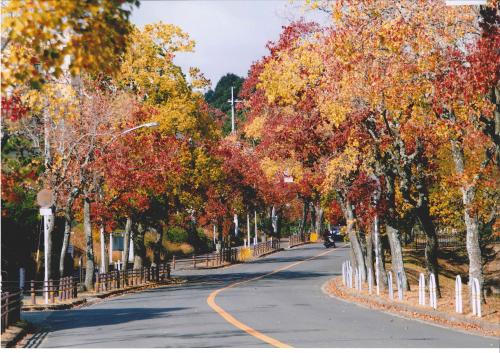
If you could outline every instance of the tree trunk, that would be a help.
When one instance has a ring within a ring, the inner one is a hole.
[[[86,196],[83,201],[84,203],[83,217],[84,225],[84,231],[86,242],[86,252],[87,260],[86,265],[85,286],[86,290],[93,290],[93,279],[95,266],[94,261],[93,242],[91,225],[90,210],[90,201]]]
[[[154,249],[153,254],[153,262],[157,265],[155,266],[159,266],[161,262],[161,256],[160,258],[163,238],[164,233],[167,233],[161,225],[157,227],[157,237],[156,237]]]
[[[123,270],[127,270],[128,264],[129,254],[130,238],[132,231],[132,218],[128,215],[126,222],[124,236],[124,249],[122,255]]]
[[[279,238],[281,238],[282,224],[282,209],[280,208],[278,208],[276,216],[277,216],[276,225],[277,230],[276,231],[276,236]]]
[[[476,194],[476,187],[473,185],[465,185],[460,188],[462,194],[462,198],[464,209],[464,221],[466,228],[466,245],[469,261],[469,282],[470,284],[473,278],[477,278],[480,286],[481,300],[485,303],[485,299],[483,291],[484,280],[482,270],[482,257],[479,239],[479,222],[476,211],[474,209],[474,201]],[[465,170],[465,159],[463,149],[459,141],[455,140],[452,140],[452,153],[457,174],[462,175]]]
[[[312,202],[311,201],[310,210],[310,224],[311,224],[310,228],[310,232],[316,230],[316,224],[317,218],[316,205]]]
[[[366,263],[367,273],[368,273],[370,269],[372,274],[372,279],[373,279],[375,275],[373,259],[373,233],[369,231],[366,235]]]
[[[403,279],[403,284],[406,290],[410,289],[403,263],[402,249],[401,242],[401,237],[399,229],[399,217],[396,210],[395,191],[395,176],[390,173],[385,173],[385,178],[386,190],[385,197],[387,206],[387,210],[385,213],[385,218],[386,230],[389,242],[391,253],[391,263],[395,278],[396,278],[398,272],[401,272]]]
[[[426,270],[427,275],[434,274],[436,282],[437,297],[441,297],[439,281],[439,268],[437,259],[438,255],[438,244],[435,226],[430,214],[429,195],[427,184],[425,177],[425,171],[428,163],[423,153],[423,146],[417,141],[417,151],[413,160],[416,166],[415,185],[417,193],[416,203],[410,195],[410,189],[412,177],[411,167],[403,168],[404,172],[400,172],[401,182],[401,193],[405,201],[414,206],[414,213],[420,222],[426,238],[425,257]]]
[[[270,216],[271,222],[271,230],[270,234],[274,237],[276,237],[277,233],[277,214],[275,206],[273,205],[271,208]]]
[[[146,230],[142,223],[137,223],[137,228],[135,233],[135,237],[133,238],[134,254],[134,269],[140,269],[144,266],[144,262],[146,254],[144,242],[145,230]]]
[[[67,254],[67,249],[69,244],[71,233],[73,217],[73,213],[72,209],[76,198],[79,193],[79,188],[73,188],[66,202],[65,211],[64,209],[65,225],[64,234],[61,252],[59,268],[60,277],[63,277],[65,273],[65,261]]]
[[[409,284],[404,267],[401,242],[401,236],[399,230],[388,223],[387,222],[386,227],[387,234],[391,250],[391,260],[392,270],[394,274],[395,279],[399,271],[403,277],[403,284],[406,290],[410,290]]]
[[[351,245],[356,263],[356,267],[361,273],[362,280],[366,282],[366,268],[365,259],[363,255],[363,252],[359,238],[356,228],[356,222],[354,210],[350,202],[344,198],[343,202],[342,202],[347,225],[347,232]]]
[[[425,256],[426,268],[427,275],[434,274],[436,283],[437,296],[441,297],[440,287],[439,282],[439,275],[438,277],[439,270],[437,258],[438,256],[438,251],[437,236],[434,224],[431,219],[429,207],[427,203],[420,207],[415,210],[418,218],[423,228],[426,238]]]
[[[309,207],[309,202],[307,199],[303,199],[303,211],[301,223],[299,229],[299,233],[301,237],[303,237],[305,233],[305,230],[307,219]]]
[[[319,202],[318,202],[316,206],[316,220],[315,224],[316,224],[315,230],[316,234],[317,234],[321,237],[323,229],[323,223],[324,211]]]
[[[218,218],[217,223],[217,230],[218,242],[221,246],[222,249],[224,245],[223,242],[223,222],[222,218]]]
[[[72,216],[70,215],[66,212],[65,217],[65,224],[63,241],[61,251],[59,266],[59,274],[61,278],[64,277],[65,273],[65,260],[67,255],[67,251],[70,239],[71,233],[71,229]]]
[[[379,221],[377,214],[373,221],[373,228],[372,238],[375,256],[375,270],[379,269],[378,270],[379,274],[379,281],[380,281],[379,285],[380,289],[384,290],[387,284],[387,279],[385,275],[386,272],[383,254],[383,250],[382,243],[380,238]],[[375,277],[375,271],[374,274]]]

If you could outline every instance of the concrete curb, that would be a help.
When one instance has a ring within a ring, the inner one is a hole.
[[[369,307],[366,303],[361,303],[357,301],[350,301],[348,298],[352,297],[365,300],[367,303],[372,302],[393,309],[400,310],[396,312],[392,312],[389,310],[383,312],[399,317],[416,321],[440,327],[442,327],[481,336],[498,338],[498,332],[500,332],[500,325],[466,317],[459,316],[431,310],[427,310],[402,303],[386,301],[376,296],[369,296],[364,294],[347,292],[343,288],[339,287],[335,281],[336,277],[325,282],[321,288],[324,293],[333,298],[349,303],[357,305],[370,310],[374,310],[383,311],[380,309]],[[332,282],[336,290],[347,296],[347,298],[341,298],[330,292],[328,288]],[[436,319],[440,319],[439,322],[427,320],[411,316],[412,312]],[[458,328],[453,324],[462,324],[475,326],[474,331],[467,331],[462,328]],[[492,334],[482,332],[478,332],[478,329],[491,332]],[[445,319],[445,323],[441,322]]]
[[[7,328],[5,332],[1,335],[1,348],[10,348],[14,346],[21,339],[26,335],[27,331],[27,326],[25,325],[20,326],[20,322],[16,324],[11,326]]]
[[[270,252],[260,255],[256,257],[252,260],[246,262],[250,262],[257,261],[259,259],[275,253],[280,252],[285,250],[284,248],[281,248],[274,250]],[[245,263],[245,261],[241,262],[244,263]]]
[[[303,242],[305,243],[296,244],[288,247],[288,249],[290,249],[296,247],[305,245],[314,243],[312,242]]]
[[[65,303],[49,304],[31,305],[33,304],[25,305],[23,304],[22,309],[20,310],[29,312],[30,311],[34,311],[57,310],[66,310],[71,308],[82,304],[86,302],[88,300],[85,298],[77,298],[77,299],[70,302]]]

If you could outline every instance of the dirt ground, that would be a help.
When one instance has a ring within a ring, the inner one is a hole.
[[[442,296],[437,299],[438,303],[437,311],[440,312],[468,317],[473,317],[468,282],[468,273],[467,254],[465,249],[444,249],[439,252],[438,262],[440,269],[439,282]],[[490,247],[485,255],[486,261],[483,269],[485,278],[486,302],[481,305],[482,316],[481,320],[485,322],[500,324],[500,296],[498,288],[500,277],[500,244],[495,244]],[[423,250],[405,249],[404,254],[405,268],[410,286],[410,290],[406,291],[402,303],[421,308],[426,308],[418,304],[418,280],[420,272],[425,274],[425,258]],[[455,281],[456,275],[460,275],[462,280],[462,292],[463,314],[455,314]],[[389,300],[388,291],[381,291],[380,297]],[[426,302],[428,309],[429,301],[428,283],[426,283]],[[365,282],[362,293],[368,295],[368,289]],[[388,261],[385,266],[387,271],[391,271],[391,265]],[[396,285],[394,281],[394,298],[397,298]],[[386,256],[385,260],[390,260],[390,256]],[[342,286],[341,279],[337,279]],[[346,289],[347,293],[352,290]]]

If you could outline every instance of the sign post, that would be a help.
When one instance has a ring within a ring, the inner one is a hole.
[[[54,204],[54,199],[52,191],[47,189],[42,189],[37,195],[37,202],[40,207],[40,213],[43,217],[44,241],[44,282],[45,304],[48,304],[49,297],[48,288],[48,258],[50,255],[48,252],[50,218],[48,217],[52,216],[52,210],[51,206]]]
[[[24,291],[25,283],[25,270],[24,268],[20,268],[19,271],[19,288],[23,291]]]

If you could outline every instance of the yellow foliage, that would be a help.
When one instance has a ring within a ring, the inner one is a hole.
[[[295,160],[291,159],[285,160],[274,160],[266,156],[260,160],[260,164],[265,176],[270,180],[271,180],[277,176],[281,176],[284,172],[288,172],[289,175],[293,176],[296,181],[300,181],[303,177],[303,168],[299,162]]]
[[[72,0],[11,0],[2,2],[2,90],[26,84],[38,89],[52,78],[59,78],[66,67],[72,75],[78,75],[82,70],[86,72],[112,74],[117,68],[118,62],[117,58],[126,46],[130,25],[128,21],[129,10],[120,2],[103,0],[90,1]],[[35,68],[34,63],[39,63],[40,71]]]
[[[309,86],[313,86],[320,80],[323,69],[323,61],[317,50],[314,50],[314,43],[306,41],[302,43],[298,43],[296,48],[291,51],[281,53],[279,59],[270,60],[265,66],[259,77],[259,82],[256,87],[264,90],[267,98],[271,102],[278,102],[283,105],[293,105],[301,99],[300,92],[304,90]]]
[[[250,123],[246,125],[244,129],[246,136],[247,136],[251,138],[258,139],[262,136],[262,130],[265,124],[266,120],[267,119],[263,116],[256,116]]]
[[[250,260],[253,256],[253,249],[251,248],[241,248],[239,252],[239,256],[238,261],[244,262]]]
[[[326,168],[326,177],[323,186],[324,189],[328,190],[342,185],[347,182],[352,178],[352,174],[358,172],[361,155],[359,149],[356,147],[359,145],[357,141],[352,141],[352,144],[347,145],[343,152],[333,157],[329,162]]]

